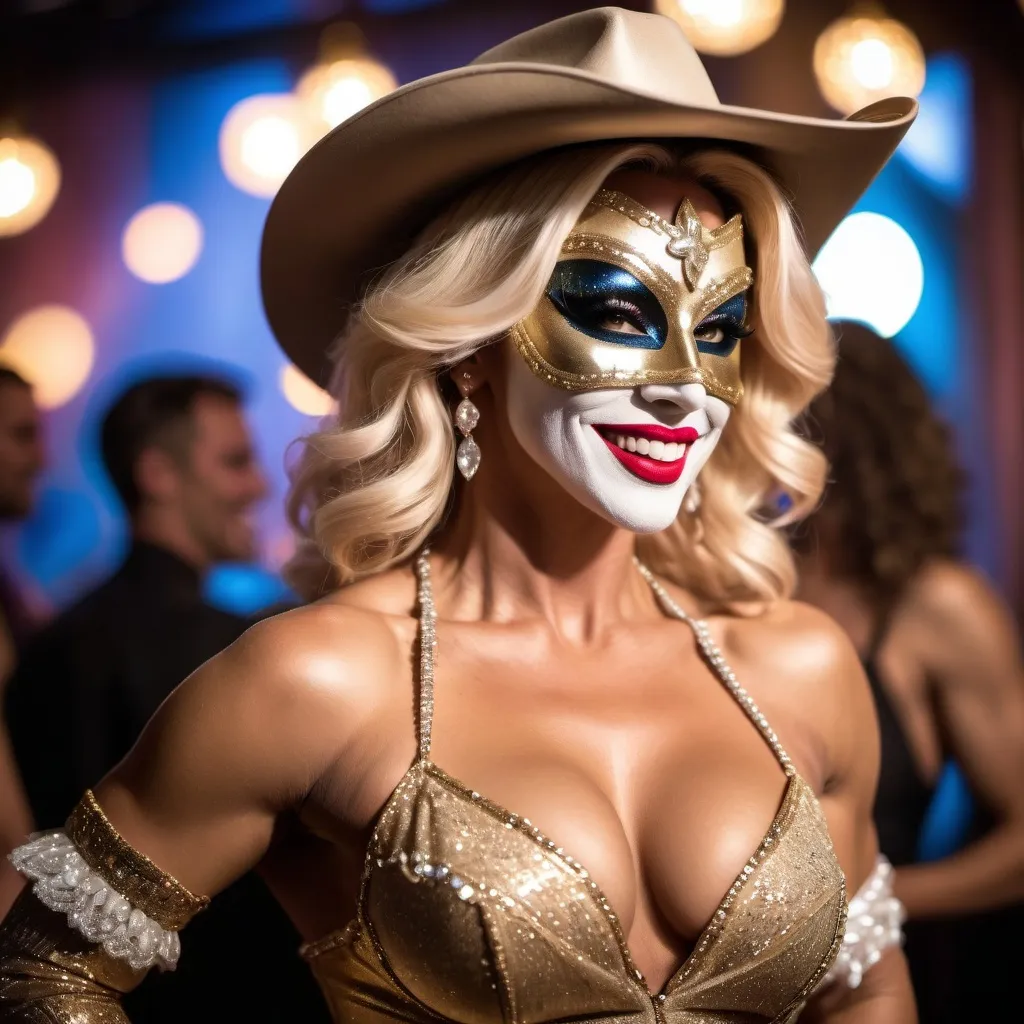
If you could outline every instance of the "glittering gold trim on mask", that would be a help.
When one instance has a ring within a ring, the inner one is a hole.
[[[753,283],[753,273],[749,268],[743,267],[730,272],[722,279],[710,282],[705,288],[701,301],[694,308],[692,314],[694,331],[704,318],[725,302],[751,287]]]
[[[738,213],[716,229],[705,228],[689,199],[683,199],[673,224],[625,194],[611,190],[601,189],[595,195],[589,205],[613,210],[624,215],[637,224],[669,238],[666,248],[669,253],[682,261],[687,284],[692,291],[708,263],[710,251],[728,244],[742,233],[742,218]]]
[[[563,390],[574,392],[592,390],[604,387],[634,387],[646,384],[681,384],[698,383],[703,385],[708,394],[735,406],[743,394],[742,385],[732,388],[710,377],[697,367],[666,371],[646,370],[633,374],[620,371],[611,371],[582,375],[567,374],[543,359],[531,340],[523,322],[519,322],[510,329],[509,336],[533,373],[541,379]]]
[[[147,857],[130,846],[120,835],[106,817],[91,790],[87,790],[67,821],[65,828],[85,862],[134,908],[140,910],[164,928],[177,931],[209,903],[208,898],[193,894],[171,876],[160,869]]]

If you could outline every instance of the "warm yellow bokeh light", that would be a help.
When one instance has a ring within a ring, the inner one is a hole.
[[[0,360],[16,369],[33,387],[37,402],[43,409],[54,409],[64,404],[76,395],[88,378],[93,366],[95,353],[92,331],[83,317],[72,309],[56,304],[36,308],[24,314],[11,325],[0,343]]]
[[[301,100],[290,94],[261,94],[240,101],[228,113],[221,126],[219,140],[220,161],[225,174],[236,187],[257,196],[272,197],[295,164],[318,137],[320,133]]]
[[[324,130],[333,128],[366,106],[397,88],[396,78],[385,65],[367,56],[359,56],[317,65],[303,75],[296,88],[296,95],[307,104],[311,116],[322,122]]]
[[[48,213],[59,191],[61,179],[60,167],[53,153],[38,140],[22,136],[0,137],[0,236],[18,235],[36,225]]]
[[[280,388],[288,403],[298,411],[307,415],[321,417],[335,410],[335,402],[328,393],[319,387],[292,364],[288,363],[282,369],[280,375]]]
[[[925,55],[917,38],[909,28],[891,18],[856,14],[836,21],[826,28],[815,44],[813,63],[819,87],[828,103],[842,113],[849,114],[876,101],[893,96],[918,96],[924,86],[926,71]]]
[[[655,10],[678,23],[696,50],[710,55],[731,56],[747,52],[762,44],[775,33],[783,16],[785,5],[784,0],[655,0]]]
[[[203,241],[202,225],[195,213],[183,205],[172,203],[157,203],[143,208],[134,215],[126,226],[122,236],[122,256],[127,267],[135,276],[146,282],[162,284],[179,279],[191,270],[200,255]]]

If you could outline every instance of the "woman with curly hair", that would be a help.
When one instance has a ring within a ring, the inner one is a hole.
[[[908,915],[907,946],[923,1021],[963,1020],[963,1012],[999,1005],[998,986],[1012,975],[997,970],[998,944],[992,941],[998,920],[986,916],[984,927],[947,927],[941,921],[1024,901],[1024,681],[1018,633],[1010,613],[983,575],[960,559],[963,477],[955,458],[951,431],[934,411],[924,388],[894,346],[861,324],[839,324],[839,360],[831,388],[812,403],[807,418],[809,436],[819,438],[832,469],[821,509],[797,530],[801,597],[825,610],[846,629],[862,657],[875,697],[882,739],[881,773],[875,813],[881,849],[896,866],[894,888]],[[928,863],[917,863],[919,835],[945,760],[953,759],[965,774],[975,798],[991,818],[991,828],[953,856]],[[958,972],[969,990],[965,1004],[958,1007],[950,988]],[[967,959],[987,965],[983,977],[971,977]],[[964,935],[979,933],[987,953],[972,939],[965,951]]]
[[[117,1022],[117,996],[154,964],[174,964],[180,929],[212,893],[257,862],[308,942],[304,950],[336,1020],[357,1023],[605,1024],[909,1024],[914,1006],[870,813],[878,752],[869,689],[845,634],[821,612],[789,600],[795,573],[784,527],[817,504],[826,466],[791,424],[832,375],[833,342],[804,244],[820,245],[876,173],[914,117],[912,100],[878,103],[847,123],[723,107],[678,25],[663,17],[603,7],[533,29],[463,67],[405,87],[347,121],[303,157],[273,202],[263,241],[263,291],[270,323],[290,357],[316,379],[331,360],[338,413],[304,444],[290,507],[303,540],[293,572],[312,603],[261,623],[172,694],[125,762],[83,798],[63,831],[39,837],[13,855],[36,888],[19,899],[0,934],[0,1015],[6,1021]],[[791,513],[766,521],[766,498],[782,487],[795,497]],[[856,928],[844,939],[848,894],[861,894]]]

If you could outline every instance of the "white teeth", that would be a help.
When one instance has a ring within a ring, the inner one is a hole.
[[[625,435],[607,435],[609,441],[613,441],[620,449],[638,453],[658,461],[667,462],[676,462],[685,455],[687,445],[682,443],[669,442]]]

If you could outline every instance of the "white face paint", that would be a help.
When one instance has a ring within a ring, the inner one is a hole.
[[[702,384],[647,384],[636,387],[569,392],[544,382],[534,374],[512,345],[507,346],[508,413],[512,432],[527,453],[582,504],[614,524],[639,534],[664,530],[677,518],[685,495],[718,442],[731,410],[727,403],[709,395]],[[665,428],[688,441],[652,440],[653,435],[672,438]]]

